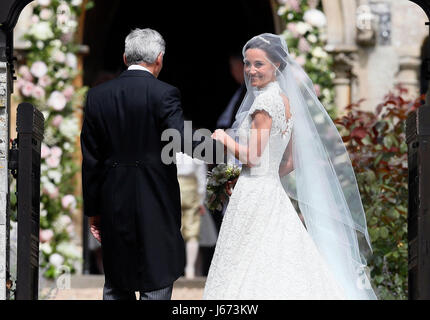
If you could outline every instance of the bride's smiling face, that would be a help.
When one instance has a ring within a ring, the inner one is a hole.
[[[255,48],[251,48],[245,51],[244,67],[244,71],[250,82],[251,86],[261,88],[265,87],[268,83],[275,80],[276,68],[270,62],[265,51],[261,49]]]

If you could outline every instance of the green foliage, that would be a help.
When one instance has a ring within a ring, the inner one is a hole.
[[[404,98],[407,90],[397,87],[394,91],[385,96],[383,103],[378,105],[375,113],[360,110],[360,104],[363,100],[346,107],[347,113],[335,121],[346,144],[355,171],[360,193],[367,218],[367,222],[374,252],[369,264],[371,271],[372,282],[380,299],[407,299],[408,281],[407,222],[408,178],[407,147],[405,133],[405,120],[410,112],[417,109],[420,104],[420,99],[409,101]]]

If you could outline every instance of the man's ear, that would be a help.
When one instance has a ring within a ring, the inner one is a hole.
[[[125,52],[123,55],[123,60],[125,64],[126,66],[127,64],[127,62]]]
[[[162,65],[163,61],[163,53],[159,52],[161,53],[157,56],[156,62],[158,65]]]

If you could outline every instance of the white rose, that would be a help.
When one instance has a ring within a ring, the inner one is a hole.
[[[43,242],[48,242],[53,238],[54,234],[54,232],[50,229],[43,229],[45,230],[40,230],[40,240],[43,244]]]
[[[327,57],[327,53],[320,47],[318,47],[320,46],[316,47],[312,50],[312,54],[314,57],[321,58],[325,58]]]
[[[33,75],[38,78],[40,78],[44,76],[48,72],[48,68],[46,64],[42,61],[37,61],[33,63],[30,70]]]
[[[77,58],[75,54],[71,53],[67,53],[66,58],[66,65],[73,69],[76,69],[77,67]]]
[[[66,105],[67,101],[63,94],[61,92],[57,91],[53,91],[50,96],[47,102],[47,105],[51,107],[55,110],[59,111],[63,110]]]
[[[325,26],[327,22],[324,13],[319,10],[315,9],[310,9],[305,12],[303,17],[304,21],[305,21],[311,25],[317,27],[317,28],[321,28]]]
[[[64,63],[66,60],[66,55],[62,51],[58,49],[54,49],[52,53],[52,57],[54,61],[60,63]]]
[[[317,38],[314,34],[313,35],[312,33],[307,36],[308,41],[312,43],[316,43],[318,39]]]
[[[51,0],[37,0],[37,3],[42,6],[49,6],[51,4]]]
[[[49,262],[54,266],[58,268],[62,265],[64,261],[64,257],[57,253],[53,253],[49,258]]]
[[[82,4],[82,0],[72,0],[71,4],[74,6],[80,6]]]
[[[67,118],[63,120],[59,127],[60,132],[70,140],[74,140],[79,132],[79,128],[78,119],[75,117],[71,118]]]
[[[70,194],[68,194],[63,197],[61,202],[64,209],[70,208],[74,209],[76,206],[76,200],[74,196]]]
[[[61,181],[62,175],[60,171],[56,170],[49,170],[47,174],[49,178],[53,180],[55,184],[59,184]]]
[[[51,38],[54,37],[54,33],[53,33],[51,28],[49,22],[44,21],[32,25],[29,31],[29,34],[34,36],[36,39],[41,40],[46,40]]]
[[[45,242],[46,243],[40,243],[39,246],[40,251],[41,251],[48,255],[52,253],[52,248],[49,243]]]
[[[53,224],[54,228],[57,232],[59,232],[63,231],[66,227],[70,225],[72,221],[70,217],[67,215],[62,214]]]
[[[296,25],[296,31],[302,35],[303,35],[307,32],[311,30],[312,28],[309,24],[301,21],[299,21]]]

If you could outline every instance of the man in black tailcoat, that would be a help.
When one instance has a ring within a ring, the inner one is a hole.
[[[140,299],[170,299],[174,281],[183,274],[185,262],[185,249],[180,230],[181,224],[181,203],[175,163],[168,163],[166,156],[174,160],[176,151],[183,151],[187,141],[184,132],[184,121],[178,89],[157,79],[162,66],[165,43],[159,32],[149,29],[135,29],[125,39],[124,61],[129,68],[117,78],[93,88],[88,92],[81,135],[84,212],[90,219],[91,232],[102,244],[105,279],[103,298],[107,300],[136,299],[135,291],[140,291]],[[188,152],[205,146],[201,159],[213,163],[216,154],[222,158],[223,147],[208,136],[199,141],[193,141]],[[168,129],[178,132],[181,145],[170,152],[162,153],[172,142],[162,141],[162,133]]]

